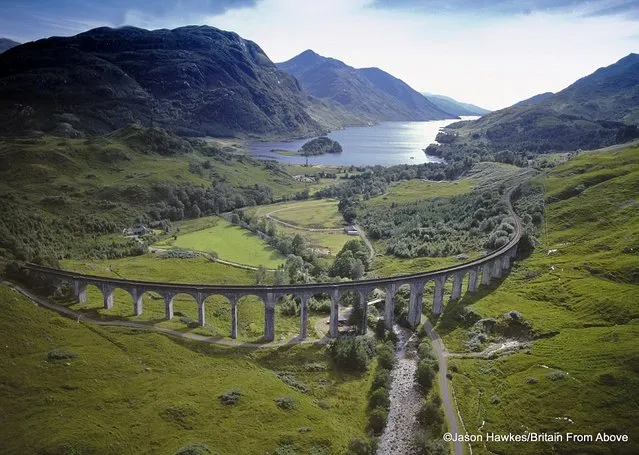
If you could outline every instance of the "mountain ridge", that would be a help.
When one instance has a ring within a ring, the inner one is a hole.
[[[21,43],[12,40],[7,38],[1,37],[0,38],[0,54],[12,48],[20,45]]]
[[[416,121],[458,118],[458,116],[443,111],[401,80],[378,68],[365,68],[357,69],[337,59],[322,56],[309,49],[284,62],[276,63],[277,67],[287,72],[296,78],[303,89],[311,95],[317,98],[334,102],[340,105],[349,112],[361,116],[363,122],[412,120]]]
[[[324,132],[325,128],[307,112],[309,100],[295,79],[275,66],[257,44],[234,33],[207,26],[187,26],[174,29],[148,30],[132,27],[114,28],[100,27],[69,37],[53,37],[18,46],[0,55],[0,114],[0,131],[6,134],[39,134],[43,132],[72,137],[105,133],[135,122],[150,126],[159,126],[185,136],[279,135],[284,136],[309,136]]]
[[[452,114],[460,116],[480,116],[492,112],[492,111],[480,107],[473,104],[461,102],[447,96],[435,94],[427,92],[422,92],[420,93],[441,109]]]

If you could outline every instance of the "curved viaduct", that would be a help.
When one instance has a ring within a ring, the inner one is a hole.
[[[453,278],[450,300],[457,300],[463,295],[462,285],[465,275],[469,275],[466,292],[475,292],[480,285],[488,285],[493,278],[501,277],[503,272],[509,269],[516,255],[518,244],[521,237],[521,222],[511,209],[511,214],[515,221],[515,233],[509,243],[485,256],[459,265],[433,271],[375,279],[345,282],[268,286],[237,286],[178,284],[107,278],[54,269],[33,264],[25,264],[22,268],[48,281],[69,283],[73,287],[76,300],[85,304],[87,286],[94,284],[103,294],[104,308],[111,309],[114,304],[114,291],[122,288],[132,296],[135,315],[141,315],[143,310],[143,294],[152,292],[162,295],[165,303],[165,316],[167,320],[173,319],[173,297],[178,294],[187,294],[192,296],[197,304],[199,325],[204,325],[206,320],[204,300],[213,295],[224,295],[231,303],[231,338],[237,338],[237,314],[238,300],[249,295],[257,296],[264,302],[264,341],[273,341],[275,334],[275,306],[280,297],[287,295],[300,297],[300,338],[306,338],[308,330],[308,301],[311,296],[319,294],[329,294],[331,301],[329,336],[336,337],[338,333],[338,310],[341,297],[348,292],[355,292],[359,297],[359,304],[364,316],[357,332],[366,333],[367,296],[376,289],[383,289],[386,295],[385,300],[384,318],[387,328],[392,328],[394,316],[395,296],[400,287],[406,285],[410,286],[410,297],[408,321],[411,326],[416,327],[421,321],[424,286],[431,281],[435,283],[432,314],[442,314],[444,301],[444,286],[448,278]]]
[[[165,320],[173,319],[173,297],[179,294],[191,295],[197,304],[199,325],[204,326],[206,321],[205,302],[209,296],[224,295],[231,303],[231,337],[236,339],[238,322],[237,311],[239,298],[252,295],[260,298],[264,304],[264,342],[273,341],[275,336],[275,307],[278,300],[285,295],[292,295],[300,298],[300,339],[306,338],[308,333],[308,301],[313,295],[327,294],[331,300],[329,326],[329,337],[336,337],[338,333],[339,303],[342,296],[349,292],[355,292],[359,298],[359,306],[363,314],[358,333],[366,333],[367,315],[367,297],[376,289],[383,289],[385,294],[384,320],[387,328],[391,329],[394,322],[395,296],[400,287],[406,285],[410,286],[410,296],[408,322],[413,328],[421,322],[424,286],[432,280],[435,285],[433,299],[432,314],[442,314],[444,301],[444,286],[449,277],[453,278],[450,302],[462,298],[462,286],[465,275],[469,275],[466,292],[475,292],[480,285],[488,286],[492,279],[501,277],[504,271],[509,270],[516,255],[522,232],[521,221],[512,208],[510,197],[515,188],[511,188],[505,196],[509,211],[515,223],[513,238],[504,246],[480,258],[458,265],[433,271],[382,278],[345,282],[266,286],[262,285],[247,286],[243,285],[206,285],[154,282],[101,277],[65,271],[28,263],[21,267],[47,281],[56,283],[67,282],[73,287],[75,298],[81,303],[86,303],[86,286],[93,285],[101,291],[105,309],[113,309],[115,289],[123,289],[132,296],[134,313],[137,317],[143,313],[143,294],[152,292],[162,295],[165,303]]]

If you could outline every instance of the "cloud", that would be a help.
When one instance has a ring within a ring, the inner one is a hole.
[[[576,14],[584,16],[596,16],[621,15],[635,19],[639,19],[639,3],[635,0],[375,0],[370,7],[381,9],[397,9],[432,14],[464,14],[487,15],[526,15],[537,12],[552,13]]]
[[[259,0],[16,0],[13,4],[3,5],[3,13],[0,19],[0,29],[3,36],[12,37],[21,41],[26,41],[54,35],[72,35],[100,25],[119,26],[127,24],[131,17],[143,18],[149,23],[161,23],[170,22],[182,24],[194,22],[205,16],[222,14],[232,9],[252,7],[256,6]]]

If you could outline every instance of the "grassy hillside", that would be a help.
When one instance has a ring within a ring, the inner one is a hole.
[[[332,182],[301,183],[295,180],[284,168],[224,152],[221,148],[201,141],[187,141],[164,131],[132,125],[113,133],[90,139],[68,139],[51,137],[0,139],[0,210],[4,214],[0,220],[0,254],[23,259],[78,257],[110,257],[134,253],[140,245],[122,238],[100,238],[105,234],[113,234],[138,223],[164,219],[173,221],[212,214],[258,203],[267,203],[292,196],[306,189],[312,190]]]
[[[494,318],[503,324],[505,313],[515,310],[532,330],[531,347],[513,355],[492,360],[451,359],[450,367],[460,409],[469,433],[492,431],[521,433],[527,431],[595,434],[600,431],[629,435],[631,442],[624,444],[537,444],[495,443],[473,444],[474,453],[599,453],[603,454],[639,452],[638,411],[635,393],[639,386],[639,310],[637,306],[639,291],[639,204],[639,146],[612,152],[585,153],[556,168],[538,181],[546,190],[546,228],[541,237],[542,245],[529,257],[516,263],[511,273],[493,291],[465,297],[460,303],[448,306],[439,323],[439,329],[450,351],[463,351],[469,338],[468,332],[476,318]],[[504,333],[503,329],[487,333],[489,342],[499,339]],[[513,330],[508,336],[521,335],[527,330]]]
[[[341,454],[351,438],[364,436],[367,376],[345,376],[332,372],[322,348],[310,346],[287,347],[275,350],[253,351],[228,349],[173,339],[162,335],[127,329],[107,329],[82,324],[37,307],[7,286],[0,285],[0,305],[3,315],[0,325],[0,341],[3,347],[0,353],[0,453],[77,454],[171,454],[187,444],[204,443],[213,451],[225,454],[290,453]],[[303,393],[285,384],[273,371],[288,371],[309,388],[309,393]],[[238,405],[224,405],[217,396],[235,388],[242,393]],[[294,399],[296,408],[288,411],[278,408],[274,401],[283,395]],[[57,353],[66,353],[75,357],[55,359]]]
[[[157,247],[173,247],[212,253],[216,253],[220,259],[254,267],[261,265],[272,269],[276,268],[284,262],[284,257],[276,250],[271,247],[264,241],[247,230],[231,224],[225,220],[217,217],[200,218],[201,221],[208,220],[212,226],[200,230],[178,235],[176,240],[172,238],[158,243]]]

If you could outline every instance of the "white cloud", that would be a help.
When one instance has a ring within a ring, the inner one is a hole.
[[[200,22],[231,30],[258,43],[275,62],[285,60],[309,48],[323,55],[338,58],[355,67],[377,66],[404,80],[416,89],[444,94],[490,108],[500,108],[541,92],[557,91],[598,68],[612,63],[637,48],[636,23],[616,16],[584,17],[577,14],[557,14],[535,13],[527,15],[490,18],[470,15],[432,15],[368,8],[369,0],[324,0],[320,2],[300,2],[296,0],[263,0],[255,8],[229,11],[225,15],[203,18]]]

